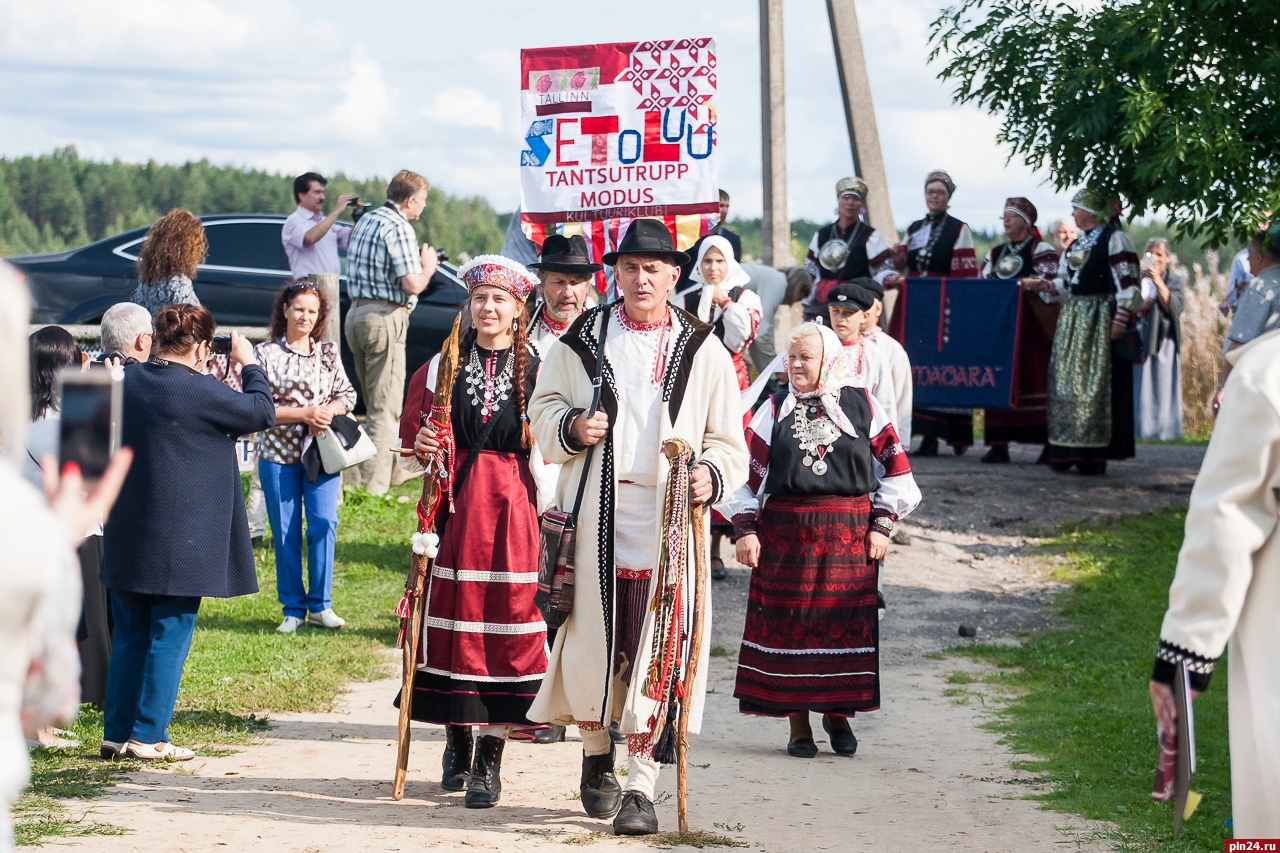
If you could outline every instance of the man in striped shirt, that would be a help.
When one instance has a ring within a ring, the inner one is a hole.
[[[430,185],[422,175],[402,169],[388,184],[386,204],[361,216],[351,235],[347,257],[348,296],[352,299],[343,330],[354,357],[357,378],[366,408],[366,428],[379,453],[359,467],[359,483],[375,494],[383,494],[390,488],[394,461],[388,450],[398,442],[398,431],[404,395],[406,364],[405,348],[409,317],[420,293],[426,289],[439,264],[435,250],[425,242],[420,247],[411,223],[421,217]]]

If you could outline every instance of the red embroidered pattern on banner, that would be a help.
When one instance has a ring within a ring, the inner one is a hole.
[[[680,39],[672,40],[639,42],[632,51],[628,68],[618,75],[616,82],[630,81],[635,89],[643,98],[638,108],[644,110],[668,108],[687,109],[689,116],[700,124],[694,128],[695,133],[705,132],[707,113],[700,114],[700,106],[711,100],[716,86],[716,56],[708,49],[711,39]]]

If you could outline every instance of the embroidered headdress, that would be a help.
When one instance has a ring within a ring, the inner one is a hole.
[[[857,177],[847,177],[839,180],[836,184],[836,192],[838,198],[847,193],[852,193],[865,200],[868,190],[866,183]]]
[[[933,182],[941,182],[946,186],[949,196],[954,194],[956,186],[949,173],[944,170],[939,169],[929,172],[925,179],[924,184],[926,187]]]
[[[1013,212],[1021,217],[1026,221],[1028,225],[1034,226],[1038,217],[1038,211],[1032,202],[1028,199],[1024,197],[1011,197],[1006,200],[1005,207],[1005,212]]]
[[[492,286],[501,288],[520,301],[525,301],[539,283],[537,277],[520,263],[496,254],[485,254],[474,258],[459,269],[458,274],[470,292],[478,286]]]

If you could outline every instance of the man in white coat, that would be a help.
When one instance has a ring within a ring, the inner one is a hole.
[[[658,632],[650,606],[659,573],[663,502],[670,468],[662,453],[663,442],[674,437],[690,443],[695,460],[690,470],[690,500],[703,505],[723,501],[746,481],[748,456],[743,433],[741,404],[733,362],[709,325],[666,301],[688,256],[675,250],[669,230],[657,219],[635,219],[617,250],[602,259],[614,267],[622,301],[586,311],[548,352],[528,410],[535,439],[548,460],[563,465],[557,488],[557,507],[572,512],[581,478],[587,478],[577,524],[573,609],[556,636],[546,677],[529,713],[531,720],[579,725],[585,747],[580,794],[589,816],[613,819],[617,834],[652,834],[659,828],[653,804],[658,771],[651,742],[662,701],[650,697],[648,673]],[[691,734],[700,731],[709,651],[710,611],[700,625],[703,637],[696,684],[684,701]],[[629,761],[625,793],[614,776],[614,747],[607,728],[615,720],[628,738]],[[599,411],[589,417],[597,359],[602,348],[604,361]],[[685,562],[685,589],[692,589],[694,557],[691,536]],[[674,661],[662,661],[684,671],[689,653],[686,642]],[[600,346],[600,330],[607,315],[605,346]]]
[[[1176,712],[1171,686],[1178,662],[1186,665],[1194,692],[1204,691],[1216,663],[1228,645],[1230,679],[1228,694],[1234,836],[1238,838],[1280,838],[1280,653],[1280,538],[1277,534],[1280,500],[1280,332],[1276,329],[1226,354],[1233,364],[1212,438],[1190,498],[1184,540],[1170,593],[1150,689],[1157,720],[1163,731],[1174,731]]]

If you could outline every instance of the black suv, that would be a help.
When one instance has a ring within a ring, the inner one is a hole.
[[[198,297],[220,325],[267,326],[273,301],[281,286],[291,278],[280,235],[285,216],[252,214],[201,215],[210,250],[205,263],[201,264],[194,285]],[[66,252],[16,257],[5,259],[26,276],[34,304],[31,322],[71,324],[97,323],[107,308],[130,297],[137,284],[136,262],[148,228],[139,228]],[[411,315],[407,341],[407,372],[409,376],[438,351],[467,295],[453,265],[442,263]],[[340,311],[344,320],[349,304],[345,275],[340,282]],[[343,359],[352,382],[357,383],[350,351],[343,345]]]

